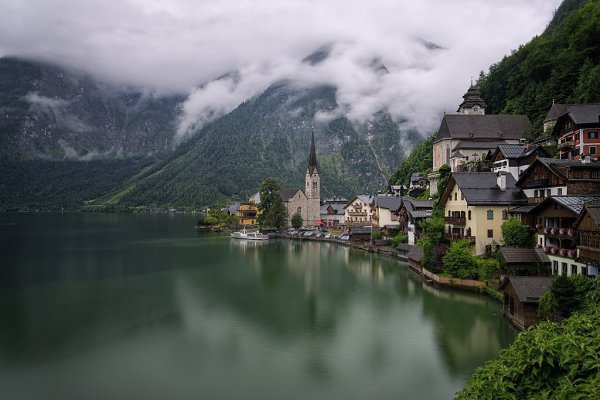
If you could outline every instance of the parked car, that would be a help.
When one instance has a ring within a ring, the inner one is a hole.
[[[345,241],[349,241],[350,236],[348,235],[342,235],[340,238],[340,240]]]

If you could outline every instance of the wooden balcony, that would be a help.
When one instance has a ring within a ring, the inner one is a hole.
[[[525,181],[525,184],[526,188],[533,188],[548,187],[549,185],[549,180],[547,177],[546,179],[528,180]]]
[[[583,262],[588,263],[600,264],[600,248],[595,248],[582,246],[578,246],[579,252],[579,261]]]
[[[559,150],[567,150],[575,147],[576,145],[577,144],[573,141],[567,141],[560,143],[558,146]]]
[[[454,234],[444,233],[444,238],[449,241],[467,240],[471,242],[471,243],[475,243],[476,239],[476,237],[470,236],[463,236],[459,234]]]
[[[445,217],[445,223],[448,224],[459,226],[463,226],[466,225],[466,218],[463,216],[451,216],[449,217]]]
[[[596,231],[585,231],[583,230],[579,232],[579,245],[583,247],[599,249],[600,252],[600,232]]]
[[[366,210],[364,211],[347,211],[347,214],[350,216],[367,217],[368,214]]]

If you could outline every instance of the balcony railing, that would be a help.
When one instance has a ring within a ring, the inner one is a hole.
[[[576,144],[575,141],[566,141],[561,143],[560,143],[558,147],[560,150],[564,150],[569,149],[575,147]]]
[[[540,225],[536,225],[537,230],[539,234],[543,234],[549,236],[561,238],[573,238],[576,236],[576,232],[573,228],[565,227],[544,227]]]
[[[575,249],[568,249],[550,246],[544,246],[543,248],[542,246],[544,253],[558,256],[567,257],[573,259],[577,256],[577,250]],[[541,246],[537,246],[538,248]]]
[[[462,226],[464,226],[466,223],[466,218],[463,216],[451,216],[449,217],[445,217],[445,223],[453,225]]]
[[[579,245],[584,246],[590,248],[595,248],[600,250],[600,232],[596,231],[579,231]]]
[[[445,233],[444,238],[449,241],[467,240],[473,243],[475,243],[476,239],[474,236],[464,236],[459,234],[455,234]]]
[[[367,216],[367,212],[366,210],[364,211],[347,211],[348,215],[351,216]]]
[[[546,179],[528,180],[526,182],[526,187],[529,188],[534,188],[545,187],[549,186],[549,180],[547,177]]]
[[[528,204],[537,204],[541,202],[546,198],[544,197],[531,197],[529,198],[528,199]]]
[[[600,264],[600,248],[580,247],[582,246],[578,247],[579,251],[579,260],[583,262],[591,263]]]

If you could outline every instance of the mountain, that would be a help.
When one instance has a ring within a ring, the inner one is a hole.
[[[486,112],[493,114],[527,114],[532,122],[535,132],[539,134],[542,129],[543,119],[553,103],[567,103],[600,102],[600,0],[565,0],[557,10],[553,19],[544,32],[490,68],[489,72],[481,76],[478,82],[478,87],[488,106]]]
[[[403,131],[387,112],[381,111],[366,122],[353,122],[341,114],[329,119],[315,119],[316,113],[327,113],[338,109],[335,87],[298,87],[294,81],[278,82],[259,95],[244,102],[231,112],[218,118],[178,145],[175,134],[185,97],[174,95],[163,96],[97,81],[89,75],[37,62],[4,58],[0,60],[0,180],[0,209],[80,209],[85,204],[101,209],[118,210],[151,205],[175,207],[201,207],[232,199],[243,199],[258,190],[261,181],[268,176],[276,176],[287,186],[303,186],[311,131],[314,127],[324,196],[373,192],[384,186],[390,172],[421,137],[416,131]],[[309,63],[318,63],[327,58],[328,51],[321,49],[304,60]],[[384,65],[374,59],[372,66],[379,74],[387,73]]]
[[[134,207],[150,203],[199,206],[214,203],[215,199],[246,198],[257,190],[262,180],[269,176],[276,176],[287,186],[303,187],[311,133],[314,126],[319,168],[322,179],[322,193],[325,197],[335,195],[350,196],[359,193],[376,191],[385,185],[390,172],[403,157],[406,148],[421,139],[417,132],[403,132],[387,113],[381,112],[368,121],[357,125],[341,115],[325,123],[314,123],[316,113],[337,109],[334,87],[299,88],[292,82],[281,82],[270,87],[262,94],[245,102],[230,113],[218,119],[181,146],[177,153],[122,191],[101,201],[110,204],[117,198],[120,203]]]
[[[123,157],[162,153],[170,150],[173,145],[173,132],[176,127],[180,104],[185,98],[181,96],[159,96],[133,89],[99,82],[86,74],[45,64],[2,57],[0,61],[0,148],[0,160],[39,159],[82,159]]]

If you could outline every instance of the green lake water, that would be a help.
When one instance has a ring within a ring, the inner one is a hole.
[[[463,386],[472,372],[514,339],[516,332],[502,317],[500,305],[483,296],[427,286],[399,260],[328,243],[271,240],[261,244],[194,232],[195,217],[178,215],[0,214],[0,392],[3,399],[108,399],[112,400],[193,399],[449,399]]]

